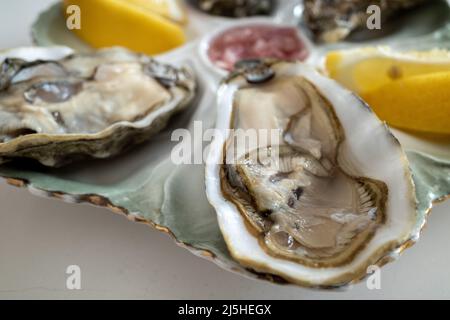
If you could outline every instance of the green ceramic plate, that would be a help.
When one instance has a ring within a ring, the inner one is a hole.
[[[230,257],[218,226],[215,213],[206,198],[204,187],[204,165],[174,165],[170,159],[173,143],[170,138],[173,129],[182,127],[193,131],[193,121],[202,120],[204,129],[214,126],[215,112],[215,93],[220,79],[199,58],[199,41],[194,41],[184,47],[160,57],[160,59],[176,64],[189,64],[199,74],[200,89],[196,100],[188,110],[174,118],[169,127],[149,142],[111,160],[90,160],[68,166],[61,169],[53,169],[27,163],[17,163],[1,166],[0,175],[6,178],[9,183],[21,187],[26,187],[34,194],[58,198],[65,201],[85,203],[106,207],[118,213],[123,214],[131,220],[149,224],[164,232],[171,234],[178,243],[194,253],[211,260],[228,270],[240,273],[247,276],[282,282],[281,279],[247,270],[239,265]],[[402,143],[407,151],[416,186],[417,196],[419,202],[418,211],[420,217],[427,215],[434,202],[446,199],[450,193],[450,145],[448,141],[441,142],[429,141],[402,132],[394,131],[396,135]],[[79,50],[91,49],[66,29],[59,4],[40,15],[31,32],[35,41],[38,45],[66,45]],[[416,12],[416,19],[426,22],[420,27],[410,28],[399,26],[397,32],[386,36],[385,40],[391,42],[419,35],[431,45],[445,43],[445,25],[448,18],[448,6],[437,6],[425,12]],[[279,12],[273,20],[289,20],[284,12]],[[208,22],[212,26],[225,21],[212,19]],[[325,47],[317,47],[312,50],[317,53],[328,49]]]

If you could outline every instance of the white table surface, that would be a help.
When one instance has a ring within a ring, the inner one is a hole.
[[[410,298],[450,298],[450,201],[435,207],[419,243],[404,253],[400,259],[381,270],[381,290],[368,290],[364,282],[346,291],[340,292],[313,291],[290,286],[280,286],[248,279],[227,272],[177,246],[168,236],[141,224],[131,223],[126,219],[107,210],[84,205],[76,205],[33,196],[25,190],[12,187],[1,181],[0,186],[0,298],[67,298],[72,299],[89,298],[206,299],[351,299]],[[30,44],[30,26],[39,12],[55,0],[0,0],[0,49]],[[82,275],[81,280],[82,290],[66,290],[66,267],[73,264],[81,266]]]

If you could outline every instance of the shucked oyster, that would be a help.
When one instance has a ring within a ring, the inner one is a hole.
[[[382,0],[312,0],[304,0],[304,21],[311,30],[317,40],[325,42],[335,42],[344,39],[352,32],[365,26],[368,17],[367,8],[371,5],[377,5],[381,10],[381,17],[384,21],[400,11],[411,8],[425,2],[427,0],[392,0],[388,1]]]
[[[162,64],[144,55],[136,54],[121,48],[104,49],[94,53],[82,54],[75,54],[68,48],[56,47],[47,49],[41,48],[20,48],[0,55],[0,163],[16,157],[34,158],[46,165],[53,166],[62,164],[83,156],[103,158],[117,154],[126,147],[141,142],[163,128],[172,114],[184,108],[194,95],[195,82],[191,73],[186,69]]]
[[[406,157],[397,141],[363,102],[331,80],[324,77],[300,63],[270,62],[258,65],[254,61],[252,66],[231,76],[220,89],[217,124],[222,135],[215,135],[207,165],[206,179],[208,199],[216,209],[220,227],[232,256],[243,265],[258,272],[273,274],[295,283],[308,286],[337,286],[363,278],[369,265],[384,263],[387,256],[400,251],[416,237],[419,229],[416,217],[414,189]],[[250,129],[256,129],[257,143],[251,142]],[[276,130],[265,138],[267,133],[264,129]]]

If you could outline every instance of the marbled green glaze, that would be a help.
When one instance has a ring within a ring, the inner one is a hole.
[[[27,181],[32,190],[41,190],[45,192],[60,192],[68,195],[67,200],[76,200],[84,195],[99,195],[108,199],[115,206],[124,208],[131,214],[139,218],[169,229],[178,242],[188,246],[194,250],[207,250],[216,256],[216,262],[230,269],[240,270],[239,267],[229,254],[219,229],[214,210],[207,201],[204,189],[204,165],[181,165],[177,166],[171,163],[170,159],[166,159],[155,165],[151,164],[141,169],[124,179],[110,183],[90,183],[66,177],[53,168],[50,173],[46,168],[28,170],[22,167],[0,166],[0,176],[14,178]],[[419,201],[418,210],[418,220],[429,212],[434,201],[441,199],[450,194],[450,162],[439,160],[411,151],[408,155],[416,186],[417,197]],[[248,273],[245,269],[241,268],[241,273]],[[125,160],[122,166],[126,166]]]
[[[407,153],[416,186],[416,194],[419,204],[418,211],[422,213],[427,211],[431,207],[433,202],[444,201],[450,194],[450,161],[439,159],[416,152],[411,151]]]

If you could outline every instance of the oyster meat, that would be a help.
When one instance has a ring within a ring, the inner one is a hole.
[[[217,213],[220,227],[232,256],[243,265],[258,272],[279,276],[287,281],[307,286],[337,286],[353,282],[365,276],[368,266],[382,263],[416,239],[422,222],[416,220],[416,204],[414,188],[406,157],[398,142],[364,103],[353,94],[301,63],[267,61],[257,64],[253,61],[229,77],[220,89],[217,123],[219,131],[212,143],[206,171],[207,196]]]
[[[46,165],[57,166],[84,156],[103,158],[118,154],[126,147],[144,141],[163,128],[172,114],[184,108],[193,97],[195,89],[195,79],[187,68],[178,68],[162,64],[147,56],[119,48],[104,49],[96,52],[75,54],[70,49],[62,47],[54,48],[22,48],[9,51],[0,55],[0,163],[15,158],[34,158]]]
[[[391,18],[400,11],[411,8],[426,2],[428,0],[393,0],[389,1],[383,0],[344,0],[304,0],[304,20],[306,24],[312,32],[317,40],[323,42],[334,42],[339,41],[347,37],[354,31],[365,26],[368,17],[367,8],[371,5],[377,5],[381,10],[381,18],[384,20]]]

